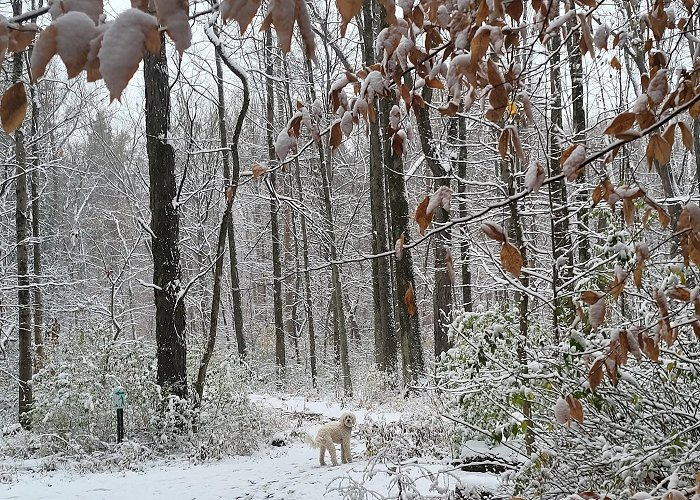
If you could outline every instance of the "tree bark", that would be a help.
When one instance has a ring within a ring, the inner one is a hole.
[[[16,170],[15,190],[16,196],[15,218],[16,228],[16,244],[18,299],[18,346],[19,350],[18,371],[19,392],[18,407],[18,420],[26,430],[32,427],[29,415],[33,402],[33,397],[31,381],[33,375],[32,354],[32,337],[30,283],[28,271],[28,241],[30,234],[30,226],[28,218],[27,166],[26,151],[24,143],[24,134],[20,126],[14,133],[15,144]],[[23,67],[24,53],[16,53],[13,58],[12,81],[17,82],[21,81]],[[12,0],[13,16],[21,15],[22,11],[22,0]]]
[[[239,357],[244,360],[246,356],[246,345],[243,327],[243,318],[239,277],[233,217],[228,218],[227,232],[229,248],[229,260],[231,283],[233,322]],[[217,107],[220,142],[222,148],[228,148],[227,130],[223,80],[223,71],[221,61],[220,47],[215,49],[215,61],[217,76]],[[222,157],[224,175],[226,187],[233,186],[229,161],[229,151],[223,150]],[[234,133],[234,142],[231,146],[231,153],[234,157],[234,164],[238,159],[237,139]],[[248,94],[247,82],[244,82],[244,102]],[[213,31],[218,35],[220,30],[216,24]],[[239,117],[246,114],[242,109]]]
[[[375,360],[378,369],[391,373],[396,373],[398,363],[397,354],[397,344],[391,294],[390,263],[387,257],[372,259],[372,278],[374,309],[374,326]],[[387,221],[385,188],[380,135],[380,126],[377,119],[369,123],[369,159],[370,185],[370,200],[372,227],[372,253],[381,254],[388,250],[387,235]],[[363,4],[363,45],[364,65],[369,66],[375,63],[374,43],[375,35],[373,11],[378,8],[374,0],[366,0]],[[376,110],[377,101],[372,103]]]
[[[286,364],[285,343],[285,336],[283,320],[281,253],[278,215],[279,205],[276,195],[276,175],[274,171],[268,174],[268,178],[270,193],[270,210],[272,241],[274,321],[275,327],[275,361],[278,368],[280,377],[284,375],[284,368]],[[268,155],[270,163],[274,163],[276,157],[273,134],[274,114],[274,93],[273,82],[274,70],[272,38],[272,33],[269,27],[265,33],[266,61],[266,93],[267,97],[266,104],[266,124]]]
[[[416,292],[411,250],[405,249],[401,259],[396,261],[396,272],[395,276],[402,360],[403,384],[407,386],[423,372],[424,368],[423,351],[421,340],[418,313],[410,314],[407,299],[408,292],[412,289],[415,298]],[[409,212],[404,179],[402,158],[394,155],[391,145],[391,137],[388,132],[389,126],[389,113],[395,102],[388,98],[383,98],[380,102],[381,127],[384,131],[383,144],[383,155],[388,185],[389,203],[391,214],[391,233],[392,241],[397,241],[403,233],[405,243],[410,243],[411,239],[409,223]]]
[[[458,118],[458,137],[459,145],[458,164],[457,168],[459,180],[458,186],[459,200],[459,218],[466,218],[468,214],[466,194],[467,157],[468,153],[466,145],[466,118],[461,115]],[[463,306],[465,311],[473,311],[473,306],[472,289],[470,265],[470,254],[468,229],[466,224],[462,224],[461,229],[460,253],[461,263],[462,293]]]
[[[185,307],[182,295],[179,238],[179,211],[173,202],[177,194],[174,151],[168,140],[170,117],[170,97],[165,39],[161,32],[161,50],[159,54],[146,53],[144,60],[144,77],[145,85],[147,149],[149,166],[152,249],[154,268],[153,277],[156,314],[157,381],[166,394],[172,394],[184,398],[187,394]]]
[[[434,236],[434,267],[433,316],[434,348],[435,359],[451,347],[448,336],[449,325],[452,313],[452,284],[447,267],[447,258],[450,253],[451,239],[451,230],[444,230]],[[433,192],[442,186],[450,188],[450,177],[437,159],[437,154],[433,146],[434,142],[433,133],[427,106],[419,109],[416,113],[416,117],[422,151],[433,178]],[[433,218],[436,228],[449,221],[449,212],[441,207],[436,207]],[[423,87],[422,96],[426,103],[432,103],[432,89],[428,87]]]

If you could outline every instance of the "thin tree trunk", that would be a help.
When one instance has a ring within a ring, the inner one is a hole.
[[[279,205],[276,195],[276,175],[274,171],[268,174],[268,179],[270,191],[270,210],[272,242],[273,278],[273,290],[275,337],[275,361],[279,371],[279,377],[283,376],[286,363],[284,326],[283,322],[281,254],[278,217]],[[273,82],[274,70],[272,38],[272,33],[269,27],[265,33],[266,67],[266,93],[267,97],[266,108],[266,128],[267,134],[268,156],[271,163],[275,160],[275,153],[273,133],[274,115],[274,93]]]
[[[372,278],[374,309],[375,362],[378,368],[389,373],[397,373],[397,345],[392,304],[390,265],[388,257],[372,259]],[[369,156],[370,186],[370,201],[372,224],[372,253],[381,254],[387,251],[387,221],[385,187],[380,134],[380,125],[378,120],[371,120],[369,126]],[[374,43],[375,35],[373,11],[379,8],[374,0],[366,0],[363,4],[363,45],[364,65],[369,66],[375,63]],[[377,101],[372,103],[376,110]]]
[[[466,145],[466,118],[461,115],[458,118],[458,135],[459,145],[458,164],[457,168],[459,179],[458,187],[459,199],[459,218],[465,218],[468,214],[466,191],[467,159],[468,152]],[[461,231],[460,251],[461,263],[462,293],[463,306],[465,311],[473,311],[473,305],[470,263],[470,255],[468,227],[464,224]]]
[[[177,195],[174,150],[168,142],[170,115],[170,97],[165,39],[161,32],[161,50],[159,54],[145,53],[144,67],[147,149],[149,166],[152,245],[154,268],[153,277],[156,314],[157,381],[166,394],[172,394],[184,398],[187,394],[185,311],[184,299],[181,295],[181,272],[179,238],[179,211],[173,203]]]
[[[451,230],[444,230],[434,236],[434,275],[433,312],[434,354],[436,358],[451,347],[448,336],[449,325],[452,313],[452,284],[447,267],[447,258],[450,253],[451,239]],[[433,133],[427,106],[419,109],[416,114],[417,126],[419,133],[422,150],[427,164],[433,177],[433,191],[441,187],[450,187],[450,178],[438,160],[434,146]],[[437,227],[449,221],[449,212],[441,207],[436,207],[433,217],[433,221]],[[424,87],[421,95],[426,103],[432,102],[432,88]]]
[[[35,97],[35,85],[30,85],[31,103],[31,117],[32,157],[31,188],[31,200],[33,248],[33,271],[34,275],[33,296],[34,321],[33,326],[35,354],[34,364],[36,370],[41,369],[45,355],[43,342],[44,316],[41,282],[42,268],[42,253],[40,237],[40,220],[39,179],[39,152],[37,140],[39,112]],[[30,47],[30,58],[32,48]]]
[[[561,324],[569,324],[573,316],[572,300],[559,288],[571,270],[572,260],[570,249],[567,191],[565,180],[561,178],[550,184],[549,199],[551,214],[551,239],[553,262],[553,276],[552,283],[555,308],[553,317],[554,335],[555,344],[559,342]],[[559,160],[561,153],[560,132],[563,128],[562,112],[560,59],[561,39],[557,31],[550,40],[550,92],[553,97],[548,135],[549,145],[549,176],[558,175],[561,171]]]
[[[243,91],[243,100],[236,124],[230,150],[232,157],[232,172],[229,166],[227,144],[225,117],[225,109],[223,95],[223,74],[221,70],[221,46],[215,44],[215,54],[217,65],[217,75],[219,123],[220,138],[226,187],[225,192],[226,206],[219,229],[217,244],[212,301],[210,316],[208,340],[198,371],[195,389],[197,396],[195,404],[199,406],[202,401],[208,366],[213,355],[216,340],[221,292],[221,286],[224,256],[226,249],[226,238],[232,224],[232,208],[239,182],[240,164],[238,149],[238,144],[244,119],[247,113],[249,102],[249,94],[246,76],[226,60],[227,67],[241,80]],[[245,347],[242,354],[239,346],[239,355],[243,356],[245,352]]]
[[[243,319],[236,247],[233,220],[232,216],[228,218],[227,229],[229,252],[229,261],[231,281],[233,324],[236,337],[238,353],[241,359],[246,358],[246,344],[243,329]],[[228,146],[223,79],[223,72],[219,47],[215,52],[215,61],[217,76],[217,96],[218,100],[217,107],[219,125],[220,143],[222,148],[227,148]],[[227,186],[233,186],[229,161],[229,151],[222,151],[222,158],[225,182]],[[231,152],[237,156],[237,137],[234,137],[234,142],[231,146]],[[244,81],[243,93],[245,102],[248,94],[247,81]],[[219,28],[216,24],[214,30],[218,37]],[[242,108],[239,120],[241,115],[246,116]]]
[[[342,287],[336,242],[332,209],[332,197],[329,176],[329,166],[326,160],[326,156],[321,142],[318,146],[318,151],[320,163],[319,168],[322,182],[321,195],[323,200],[324,220],[329,248],[329,256],[332,263],[331,267],[333,311],[337,322],[338,345],[341,365],[344,391],[347,396],[352,396],[352,387],[348,351],[348,344],[345,315],[342,297]],[[316,99],[313,73],[310,61],[307,61],[307,70],[312,98]]]

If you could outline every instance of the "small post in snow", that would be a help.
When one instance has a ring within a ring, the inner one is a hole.
[[[125,406],[125,397],[126,397],[124,388],[120,386],[115,388],[114,388],[112,396],[113,402],[116,410],[117,420],[117,443],[122,443],[124,436],[124,426],[123,413]]]

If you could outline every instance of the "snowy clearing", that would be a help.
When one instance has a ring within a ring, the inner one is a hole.
[[[66,470],[46,471],[45,460],[34,459],[21,462],[0,461],[0,499],[65,499],[72,498],[109,499],[145,499],[156,498],[179,499],[316,499],[357,498],[357,494],[365,489],[384,497],[397,497],[400,481],[404,492],[412,491],[427,498],[439,497],[459,484],[468,490],[495,492],[498,488],[498,475],[486,473],[455,471],[452,466],[436,461],[411,461],[398,465],[365,456],[365,444],[354,435],[352,442],[354,463],[323,467],[318,464],[318,452],[302,443],[303,432],[314,435],[322,423],[338,416],[343,409],[338,403],[308,400],[302,397],[281,398],[264,394],[252,394],[249,399],[259,405],[293,415],[287,429],[282,429],[275,437],[286,442],[282,447],[266,446],[251,456],[238,456],[216,461],[195,464],[185,459],[147,463],[139,470],[126,470],[83,474]],[[358,425],[367,419],[395,422],[401,419],[401,412],[371,412],[362,408],[350,408],[357,415]]]

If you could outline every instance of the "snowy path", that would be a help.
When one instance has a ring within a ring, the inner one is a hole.
[[[315,451],[299,443],[290,446],[265,450],[252,457],[233,457],[222,461],[197,465],[181,462],[155,466],[142,472],[99,473],[80,475],[63,472],[19,472],[15,481],[9,484],[0,484],[0,499],[9,500],[122,499],[150,499],[191,500],[196,499],[297,500],[338,499],[343,497],[336,491],[328,492],[328,485],[337,486],[339,477],[351,477],[359,481],[368,461],[360,461],[335,467],[319,467]],[[459,476],[470,484],[496,488],[496,478],[490,474],[463,473]],[[389,474],[377,473],[368,485],[374,490],[386,494],[390,479]],[[428,494],[430,482],[423,479],[421,491]]]

